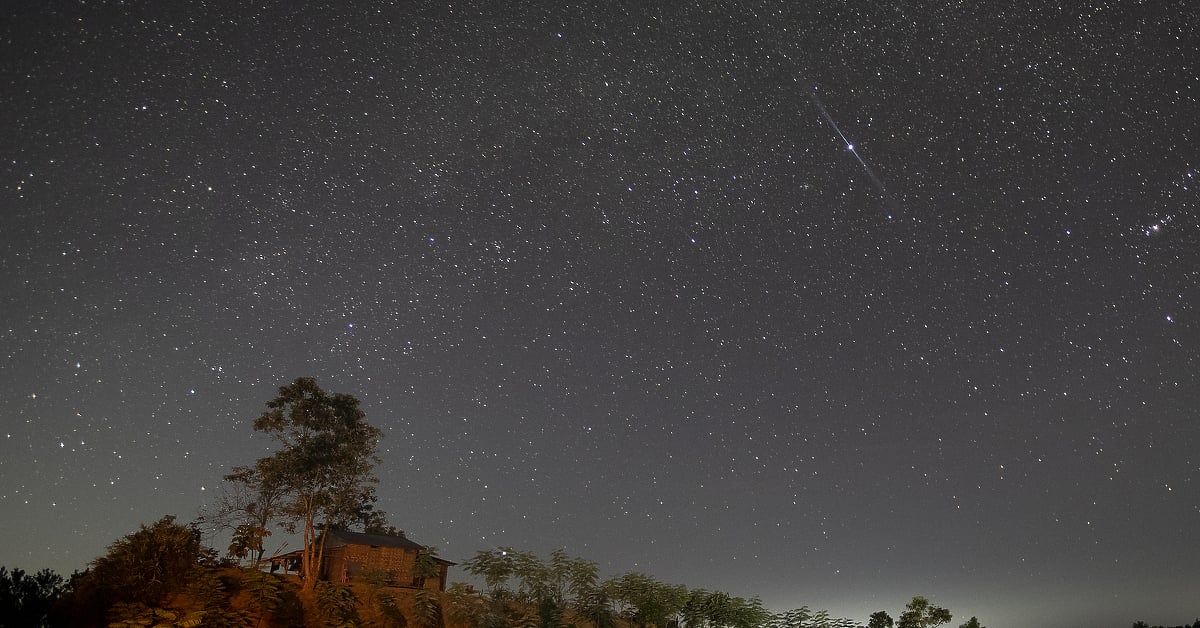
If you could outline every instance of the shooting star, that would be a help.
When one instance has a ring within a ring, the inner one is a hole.
[[[892,211],[897,209],[896,203],[891,197],[881,179],[858,153],[853,142],[848,139],[819,98],[815,87],[809,98],[827,123],[832,127],[843,142],[848,150],[862,166],[868,177],[881,193],[885,202]],[[893,218],[890,213],[888,219]]]

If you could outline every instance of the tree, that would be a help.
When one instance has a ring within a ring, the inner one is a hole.
[[[436,559],[436,548],[431,546],[419,550],[413,569],[414,584],[418,584],[420,588],[414,596],[413,605],[415,622],[418,628],[440,628],[444,625],[442,605],[439,594],[435,591],[429,590],[426,586],[426,582],[441,577],[441,568]]]
[[[44,569],[31,576],[20,569],[14,569],[9,573],[5,567],[0,567],[0,625],[25,626],[34,628],[46,625],[54,603],[66,589],[65,578],[48,569]]]
[[[968,621],[960,625],[960,628],[987,628],[980,625],[979,621],[976,617],[972,616]]]
[[[279,514],[280,504],[285,495],[285,487],[279,483],[280,474],[264,473],[265,464],[248,467],[235,467],[233,472],[224,477],[230,488],[224,490],[216,508],[216,513],[210,520],[218,526],[232,531],[232,537],[227,556],[241,560],[250,558],[256,568],[265,554],[265,538],[271,535],[269,524]]]
[[[870,615],[868,624],[868,628],[893,628],[894,624],[893,618],[885,611],[880,610]]]
[[[578,612],[596,598],[590,597],[598,587],[598,565],[594,562],[579,558],[572,558],[562,549],[555,549],[551,554],[549,561],[526,565],[519,574],[522,578],[529,577],[533,580],[529,589],[535,597],[539,612],[541,628],[553,628],[567,624],[566,615],[573,609]]]
[[[686,628],[755,628],[759,626],[769,626],[773,628],[804,628],[810,625],[805,623],[808,619],[827,618],[827,614],[821,613],[814,617],[806,606],[776,616],[767,612],[758,598],[746,599],[718,591],[711,592],[701,589],[687,591],[680,587],[678,595],[679,603],[679,612],[682,616],[680,624]],[[813,622],[814,627],[822,624]]]
[[[175,523],[175,516],[168,515],[149,526],[142,525],[139,530],[110,545],[106,555],[93,561],[90,575],[112,592],[116,601],[139,602],[151,607],[156,606],[169,594],[183,590],[206,553],[199,530],[191,526]]]
[[[807,606],[802,606],[798,608],[792,609],[772,615],[765,624],[765,628],[808,628],[812,625],[808,621],[813,617],[812,612]]]
[[[359,602],[348,585],[321,582],[319,586],[313,586],[316,597],[316,606],[323,620],[323,625],[332,628],[357,628],[361,622],[358,612]]]
[[[311,378],[298,378],[290,385],[281,387],[276,398],[267,403],[268,410],[254,421],[254,431],[267,433],[283,447],[275,454],[260,459],[251,467],[238,467],[230,477],[251,487],[260,495],[278,490],[279,497],[265,517],[282,519],[288,532],[302,531],[301,567],[305,592],[314,592],[324,547],[323,540],[331,526],[362,520],[370,513],[374,499],[374,466],[380,462],[375,453],[381,431],[365,422],[359,400],[348,394],[328,394]]]
[[[651,576],[631,571],[611,581],[611,589],[613,598],[620,610],[620,614],[630,625],[640,628],[650,625],[664,628],[670,619],[681,611],[686,600],[685,596],[673,587],[660,582]]]
[[[611,587],[600,585],[593,579],[590,586],[581,589],[577,594],[575,605],[575,610],[578,616],[590,623],[595,628],[615,628],[617,624],[617,615],[613,608],[613,604]]]
[[[916,596],[906,605],[906,609],[900,616],[897,628],[932,628],[951,622],[951,614],[947,609],[931,605],[928,599],[922,596]]]
[[[93,560],[89,569],[72,577],[71,592],[63,597],[61,608],[66,624],[74,626],[104,626],[106,616],[117,623],[160,610],[169,597],[186,592],[188,586],[204,568],[205,563],[211,564],[216,554],[201,544],[201,533],[196,527],[175,523],[175,516],[166,516],[148,526],[143,524],[140,529],[111,544],[106,555]]]
[[[484,626],[491,611],[489,602],[482,596],[478,594],[463,583],[457,582],[452,584],[447,591],[447,615],[455,624],[469,628],[480,628]]]

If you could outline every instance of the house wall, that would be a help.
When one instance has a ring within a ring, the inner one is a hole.
[[[365,570],[372,569],[380,569],[392,572],[398,586],[409,587],[413,585],[413,571],[417,556],[416,552],[399,548],[357,545],[326,548],[325,567],[322,571],[322,577],[335,582],[342,581],[343,574],[348,579],[353,579]],[[443,566],[440,578],[431,578],[426,581],[423,588],[431,590],[444,590],[447,569]]]

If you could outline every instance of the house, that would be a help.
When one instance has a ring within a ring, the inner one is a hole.
[[[396,586],[421,589],[444,591],[446,587],[448,567],[456,564],[433,556],[438,568],[439,575],[435,578],[423,579],[414,576],[414,569],[419,554],[426,547],[407,538],[402,531],[399,535],[362,533],[331,529],[325,542],[320,578],[326,580],[348,582],[359,576],[366,570],[385,570],[392,573]],[[271,558],[273,572],[279,566],[284,566],[285,572],[298,566],[300,552],[296,551]]]

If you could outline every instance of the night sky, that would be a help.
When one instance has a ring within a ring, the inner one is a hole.
[[[7,3],[0,27],[0,566],[73,572],[121,536],[168,513],[188,521],[219,495],[222,475],[273,450],[251,425],[279,387],[302,375],[361,399],[368,421],[382,429],[379,500],[395,524],[454,561],[500,545],[546,554],[555,547],[600,563],[605,576],[640,570],[666,582],[760,597],[774,611],[805,605],[863,621],[875,609],[897,614],[914,594],[995,628],[1185,623],[1200,615],[1200,277],[1200,5],[1187,1],[1049,3],[711,1],[601,2],[105,2]]]

